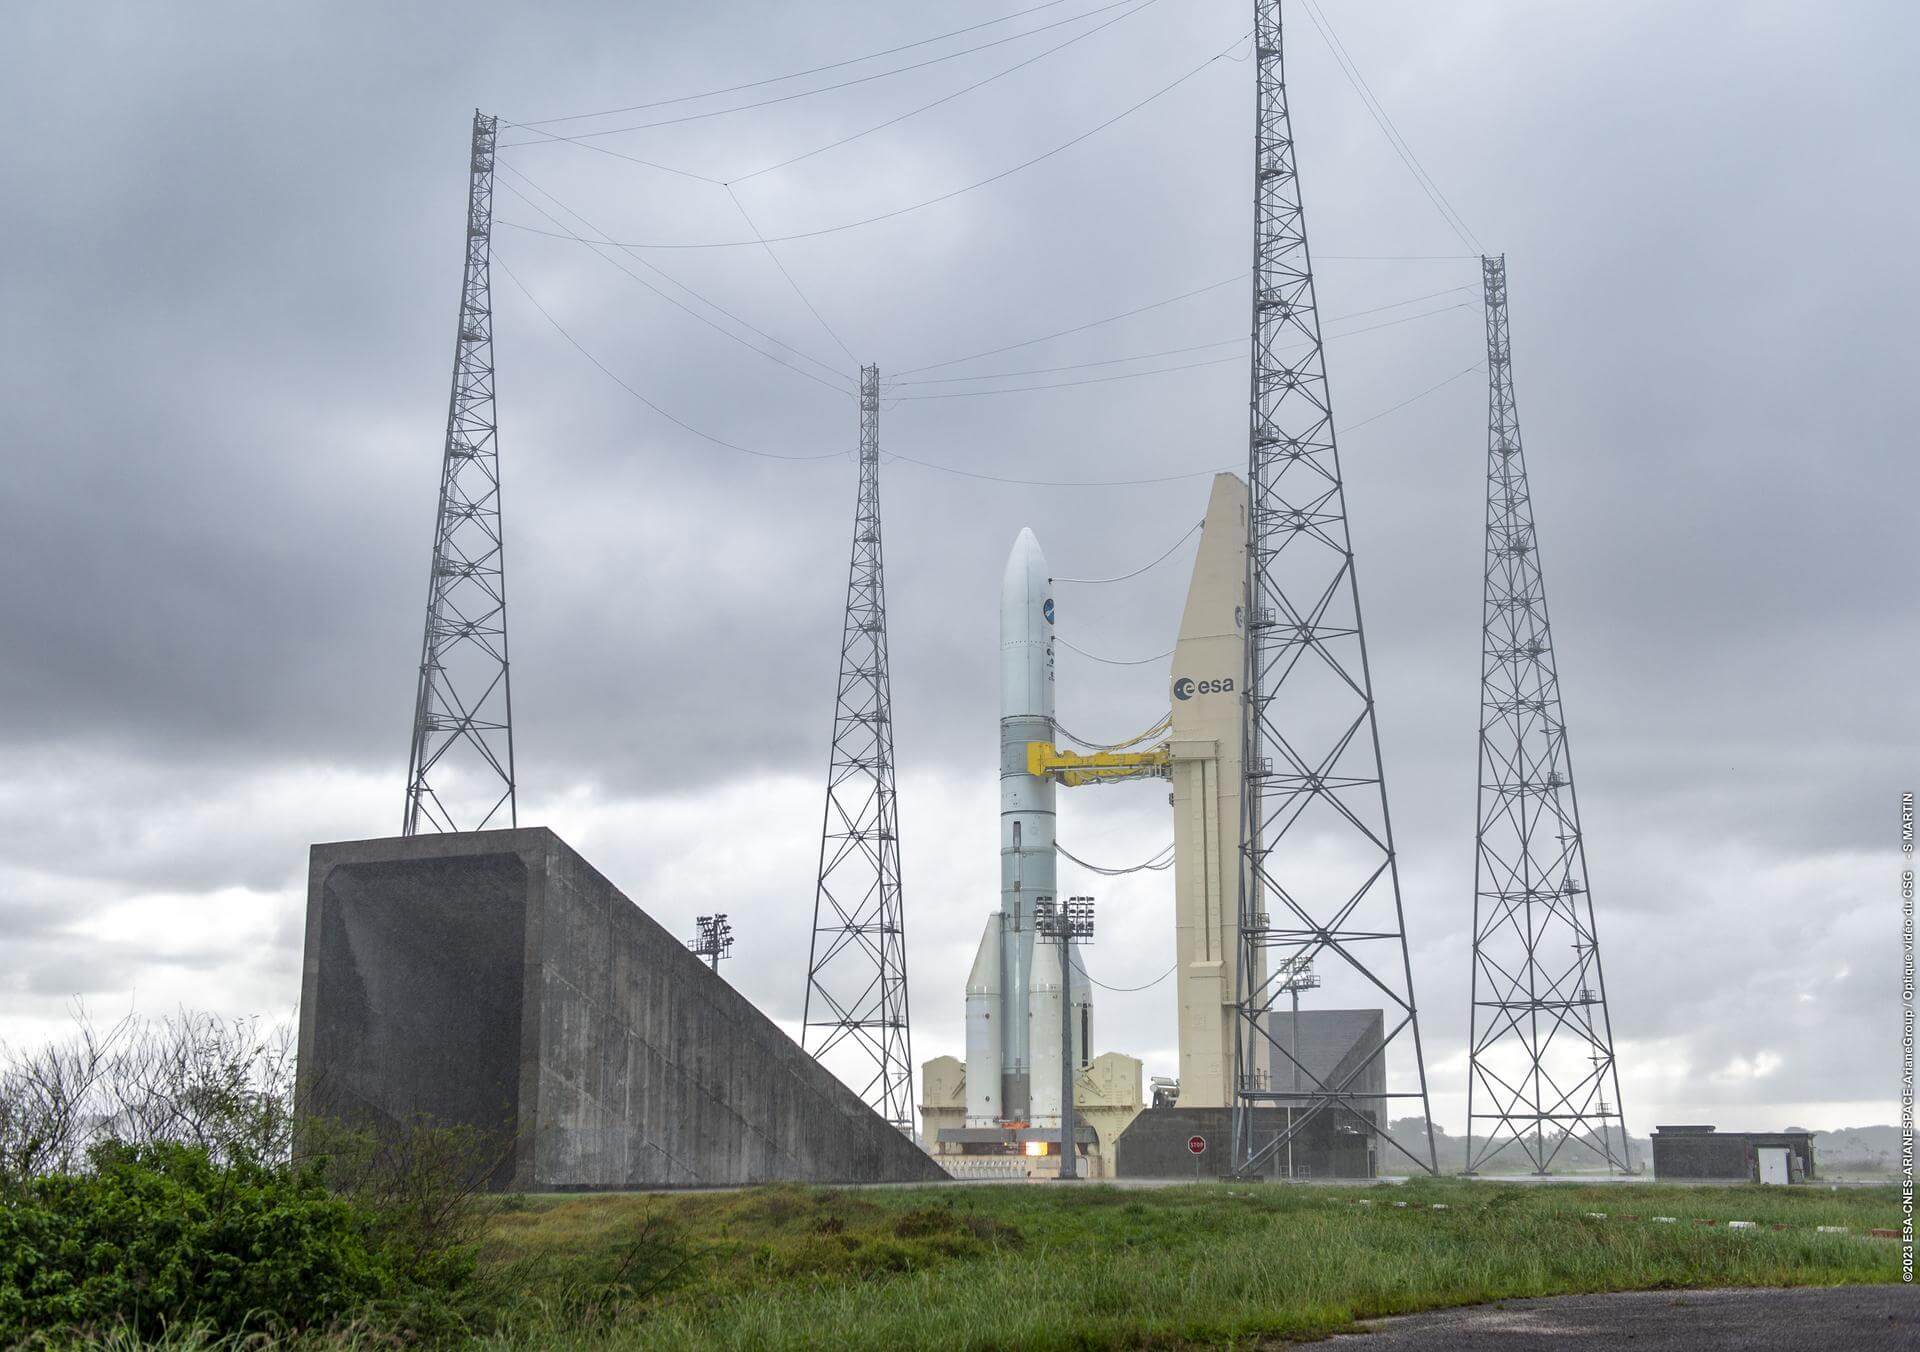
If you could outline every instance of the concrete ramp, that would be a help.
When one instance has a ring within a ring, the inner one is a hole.
[[[941,1181],[946,1173],[549,830],[532,828],[315,845],[311,854],[299,1046],[299,1101],[311,1111],[386,1126],[424,1117],[500,1133],[514,1144],[491,1182],[499,1190],[544,1191],[753,1184],[780,1181],[831,1183]]]

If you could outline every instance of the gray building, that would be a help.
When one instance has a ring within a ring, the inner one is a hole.
[[[501,1143],[491,1186],[517,1192],[779,1182],[935,1181],[946,1173],[550,831],[532,828],[315,845],[311,854],[299,1044],[299,1103],[307,1113],[393,1130],[420,1118],[473,1129]]]
[[[1372,1178],[1382,1167],[1375,1131],[1385,1122],[1385,1093],[1384,1016],[1380,1009],[1301,1010],[1296,1033],[1291,1012],[1271,1013],[1267,1080],[1271,1088],[1313,1090],[1317,1083],[1355,1095],[1353,1103],[1326,1105],[1306,1121],[1293,1141],[1274,1155],[1270,1171],[1274,1177],[1321,1178]],[[1232,1108],[1182,1106],[1177,1099],[1171,1106],[1157,1106],[1141,1112],[1117,1139],[1114,1168],[1118,1177],[1214,1177],[1231,1168]],[[1295,1100],[1283,1097],[1257,1110],[1252,1123],[1257,1140],[1272,1140],[1314,1105],[1305,1095]],[[1202,1155],[1190,1153],[1189,1141],[1197,1137],[1206,1143]]]
[[[1815,1178],[1815,1163],[1810,1131],[1794,1131],[1767,1133],[1718,1132],[1712,1125],[1664,1125],[1656,1127],[1651,1139],[1655,1179],[1670,1181],[1719,1181],[1793,1183]]]

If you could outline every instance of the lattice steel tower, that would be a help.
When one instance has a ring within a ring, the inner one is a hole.
[[[490,252],[496,119],[474,112],[464,271],[425,626],[413,723],[403,834],[517,825],[512,734],[490,298]]]
[[[1341,1129],[1366,1132],[1422,1169],[1435,1170],[1424,1070],[1375,716],[1284,78],[1281,0],[1255,0],[1257,85],[1249,477],[1248,635],[1243,748],[1246,783],[1243,805],[1235,1037],[1234,1166],[1242,1173],[1268,1172],[1294,1139],[1330,1112]],[[1355,982],[1384,1007],[1383,1042],[1335,1079],[1323,1080],[1296,1059],[1271,1022],[1291,974],[1309,963],[1328,981]],[[1424,1142],[1401,1143],[1386,1130],[1392,1103],[1415,1098],[1428,1127]],[[1392,1092],[1383,1073],[1388,1049],[1411,1044],[1419,1089]],[[1295,1108],[1284,1127],[1273,1121],[1283,1100]]]
[[[1484,1128],[1486,1138],[1470,1145],[1468,1173],[1517,1143],[1537,1173],[1546,1173],[1570,1140],[1581,1140],[1623,1173],[1630,1164],[1572,771],[1515,402],[1511,364],[1505,260],[1483,257],[1489,393],[1483,661],[1468,1108],[1469,1136]]]
[[[803,1042],[819,1060],[838,1050],[860,1068],[853,1077],[863,1098],[904,1132],[913,1132],[913,1098],[879,495],[879,380],[877,366],[861,367],[859,481],[803,1022]]]

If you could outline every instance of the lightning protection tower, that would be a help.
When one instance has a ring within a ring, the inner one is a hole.
[[[473,118],[464,270],[423,643],[419,668],[402,834],[517,826],[490,301],[490,252],[496,119],[476,111]]]
[[[1571,764],[1517,415],[1511,365],[1505,259],[1482,259],[1489,377],[1489,437],[1468,1116],[1470,1173],[1514,1145],[1544,1175],[1571,1140],[1593,1147],[1615,1170],[1628,1171],[1629,1158]]]
[[[1436,1170],[1424,1069],[1375,715],[1284,77],[1281,0],[1255,0],[1256,111],[1247,603],[1248,635],[1243,720],[1245,774],[1237,958],[1233,1165],[1243,1174],[1271,1173],[1297,1137],[1332,1114],[1336,1130],[1363,1131],[1420,1169]],[[1296,1058],[1272,1020],[1293,975],[1310,963],[1329,981],[1353,982],[1384,1007],[1383,1038],[1370,1054],[1325,1080]],[[1398,1142],[1388,1130],[1391,1105],[1414,1098],[1426,1123],[1424,1142]],[[1389,1050],[1410,1047],[1418,1089],[1393,1092],[1383,1075]],[[1294,1109],[1280,1125],[1280,1101]]]
[[[865,1100],[903,1131],[913,1132],[911,1062],[879,496],[879,379],[876,365],[860,370],[860,438],[858,491],[803,1020],[803,1043],[818,1060],[838,1052],[842,1063],[859,1067],[851,1078]]]

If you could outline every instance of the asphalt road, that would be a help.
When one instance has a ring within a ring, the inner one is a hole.
[[[1336,1336],[1330,1343],[1355,1352],[1549,1352],[1631,1348],[1636,1352],[1800,1352],[1810,1349],[1846,1349],[1850,1352],[1916,1352],[1920,1347],[1920,1287],[1894,1286],[1641,1292],[1511,1301],[1376,1321],[1364,1326],[1366,1332]]]

